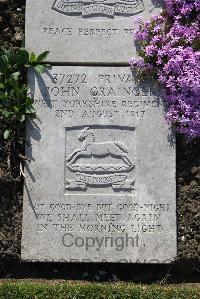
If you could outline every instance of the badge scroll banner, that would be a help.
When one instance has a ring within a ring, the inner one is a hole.
[[[75,2],[71,2],[67,0],[56,0],[53,6],[53,10],[69,16],[77,15],[81,15],[84,17],[100,16],[98,15],[114,18],[115,15],[122,15],[126,16],[138,14],[144,10],[143,4],[141,0],[125,1],[121,0],[114,2],[113,3],[108,1],[108,3],[107,4],[105,0],[102,4],[99,0],[98,3],[93,3],[85,1]]]
[[[127,180],[127,175],[125,174],[118,174],[98,175],[93,175],[81,173],[76,173],[74,176],[74,180],[71,180],[67,182],[68,184],[66,188],[68,190],[74,190],[79,189],[86,190],[88,186],[96,186],[100,187],[101,186],[108,185],[112,186],[113,189],[133,189],[133,185],[134,181],[130,180]]]
[[[85,5],[83,6],[82,15],[85,17],[93,16],[97,14],[105,15],[106,16],[110,17],[114,17],[115,10],[113,6],[111,6],[103,4],[91,4],[89,5]]]

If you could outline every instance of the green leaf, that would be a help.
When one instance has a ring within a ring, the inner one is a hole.
[[[3,92],[0,92],[0,101],[8,100],[7,99],[7,94]]]
[[[20,49],[16,55],[15,57],[16,61],[16,63],[19,67],[19,65],[23,65],[29,62],[29,53],[24,49]]]
[[[20,121],[20,122],[24,122],[26,118],[27,117],[23,114],[22,116],[21,114]]]
[[[35,61],[36,63],[36,55],[32,52],[30,55],[29,60],[32,65]]]
[[[43,73],[46,69],[46,65],[42,62],[47,58],[48,52],[47,51],[41,54],[37,57],[34,53],[29,53],[24,49],[17,50],[5,51],[0,50],[0,128],[3,133],[4,139],[10,139],[13,135],[15,130],[18,128],[19,136],[16,137],[23,138],[23,132],[21,132],[23,125],[27,118],[36,118],[36,113],[34,107],[32,106],[34,101],[28,94],[29,91],[27,81],[25,84],[25,78],[27,69],[26,66],[34,68],[39,74]]]
[[[35,69],[37,73],[42,74],[44,73],[46,68],[44,67],[46,66],[40,64],[35,66],[34,65],[34,69]]]
[[[6,129],[4,133],[4,139],[8,139],[10,137],[11,133],[11,129]]]
[[[32,98],[28,97],[26,99],[26,106],[29,106],[33,104],[34,100]]]
[[[13,98],[15,93],[14,89],[12,89],[14,88],[10,89],[9,96],[11,98]]]
[[[20,76],[20,72],[19,71],[17,72],[13,73],[9,76],[16,81],[18,81]]]
[[[23,84],[20,89],[20,97],[25,98],[27,97],[28,87],[24,84]]]
[[[13,106],[13,109],[16,115],[19,111],[20,109],[20,107],[19,106]]]
[[[5,110],[3,110],[2,113],[2,115],[6,117],[7,118],[11,117],[9,116],[12,115],[12,112]]]
[[[15,79],[11,77],[11,83],[14,89],[15,94],[18,100],[20,97],[20,92],[19,88],[18,83]]]
[[[46,69],[51,69],[52,67],[52,65],[51,64],[47,64],[45,63],[44,65]]]
[[[3,51],[3,55],[5,55],[6,56],[8,61],[10,61],[10,60],[13,55],[13,51],[10,47],[9,49],[4,49]]]
[[[23,138],[19,138],[18,142],[20,143],[18,144],[23,144],[24,142]]]
[[[46,51],[44,52],[37,57],[37,62],[41,62],[45,60],[47,57],[49,53],[49,51]]]
[[[29,106],[31,107],[27,107],[26,110],[26,114],[35,114],[35,110],[33,106]]]
[[[6,73],[8,68],[8,61],[5,55],[1,55],[3,56],[0,56],[0,73]]]

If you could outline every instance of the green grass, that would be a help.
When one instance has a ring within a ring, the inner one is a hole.
[[[51,282],[53,281],[45,282],[29,282],[25,281],[19,282],[14,282],[4,282],[0,283],[0,299],[131,299],[200,299],[200,287],[193,285],[181,285],[163,286],[155,285],[147,286],[131,284],[113,283],[98,284],[96,283],[81,283]]]

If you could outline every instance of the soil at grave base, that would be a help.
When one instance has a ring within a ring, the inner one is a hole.
[[[24,33],[25,11],[25,0],[5,0],[7,1],[0,2],[0,46],[13,48],[21,46],[24,39]]]
[[[70,266],[54,264],[55,265],[47,264],[43,265],[37,264],[28,264],[20,263],[20,250],[21,230],[23,187],[23,181],[12,181],[7,168],[7,153],[3,150],[4,144],[0,139],[0,277],[33,277],[56,278],[81,279],[114,280],[118,279],[123,280],[146,281],[155,281],[162,279],[173,282],[180,281],[195,281],[199,280],[200,270],[200,186],[200,141],[192,144],[187,144],[179,137],[177,140],[177,205],[178,227],[178,262],[172,267],[165,266],[141,265],[128,266],[124,265],[70,265]],[[17,47],[21,46],[24,34],[24,16],[25,0],[9,0],[3,5],[0,4],[0,46],[9,47]],[[16,169],[19,165],[19,161],[13,162]],[[13,175],[17,177],[19,171],[15,169]]]

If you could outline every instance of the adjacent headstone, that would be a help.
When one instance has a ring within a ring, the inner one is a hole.
[[[38,53],[49,50],[50,54],[48,59],[52,62],[65,63],[128,63],[129,58],[135,54],[133,43],[134,21],[135,17],[140,17],[147,20],[152,14],[156,14],[161,8],[163,1],[159,0],[108,0],[98,1],[84,0],[80,1],[72,0],[44,0],[40,1],[26,0],[26,46],[28,50]]]
[[[27,261],[74,262],[170,263],[176,256],[176,220],[175,177],[175,145],[173,133],[166,123],[162,99],[158,90],[150,81],[137,86],[129,67],[63,66],[53,66],[46,74],[39,76],[33,72],[29,73],[29,80],[38,118],[28,124],[27,131],[28,142],[27,155],[30,159],[26,164],[26,179],[25,183],[22,249],[22,259]]]

